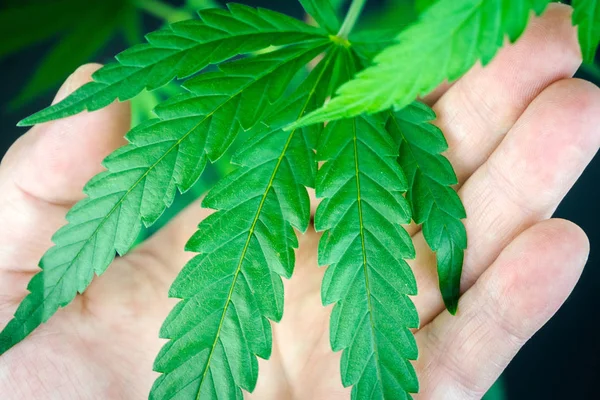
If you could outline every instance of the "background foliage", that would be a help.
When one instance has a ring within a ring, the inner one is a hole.
[[[140,41],[145,33],[158,28],[165,22],[172,22],[192,17],[195,10],[207,7],[221,6],[222,2],[214,0],[161,1],[155,0],[4,0],[0,6],[0,85],[0,156],[24,130],[14,127],[17,121],[48,104],[58,86],[77,66],[90,61],[105,63],[116,53]],[[595,381],[600,371],[600,342],[597,338],[596,321],[588,315],[597,315],[597,294],[600,290],[600,258],[596,248],[592,247],[591,255],[583,276],[574,293],[557,315],[524,348],[508,368],[504,376],[504,388],[496,384],[488,395],[489,399],[571,398],[590,398],[595,391]],[[600,160],[597,156],[554,215],[572,220],[586,231],[592,244],[600,242],[600,230],[597,206],[600,196],[596,183],[600,177]],[[431,0],[369,0],[365,17],[360,22],[365,28],[378,30],[375,34],[390,37],[412,21]],[[170,208],[152,228],[143,232],[137,240],[141,241],[158,229],[176,213],[213,185],[230,168],[226,159],[206,169],[201,179],[192,190],[177,199],[174,207]],[[170,84],[152,93],[144,92],[133,100],[133,126],[149,117],[152,109],[158,102],[179,91],[177,84]],[[239,0],[240,3],[271,8],[303,19],[301,7],[296,0]],[[597,64],[582,67],[578,75],[600,85],[600,68]],[[574,326],[580,326],[573,341]]]

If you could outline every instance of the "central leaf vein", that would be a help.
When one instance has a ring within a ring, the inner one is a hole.
[[[358,150],[358,141],[356,129],[356,123],[352,123],[353,135],[354,156],[355,166],[356,185],[357,195],[357,204],[359,223],[359,229],[361,241],[362,256],[363,269],[367,299],[367,306],[369,317],[370,327],[372,338],[376,368],[378,379],[381,383],[381,374],[379,364],[379,355],[376,341],[375,322],[373,316],[371,300],[371,291],[369,281],[369,276],[365,234],[364,231],[364,225],[362,207],[359,161]]]

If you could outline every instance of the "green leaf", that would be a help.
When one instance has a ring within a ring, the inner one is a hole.
[[[116,32],[123,22],[122,15],[132,6],[127,2],[119,0],[110,0],[112,1],[92,3],[82,15],[74,17],[74,25],[49,52],[44,58],[33,75],[19,94],[11,103],[10,108],[17,108],[31,101],[34,97],[51,89],[58,85],[62,79],[72,71],[92,58]]]
[[[441,130],[430,122],[435,119],[434,111],[424,104],[416,102],[396,113],[388,120],[387,129],[400,146],[399,162],[408,180],[409,188],[406,197],[412,206],[414,222],[423,226],[423,234],[429,246],[436,254],[440,289],[447,309],[453,314],[456,313],[460,291],[460,282],[464,253],[467,243],[466,229],[461,221],[466,215],[462,202],[451,186],[458,183],[453,169],[449,161],[440,153],[447,150],[447,144]]]
[[[350,34],[350,40],[354,45],[356,38],[362,36],[366,39],[379,36],[392,44],[397,33],[416,20],[417,14],[414,0],[384,0],[382,6],[365,14],[358,22],[357,29]]]
[[[582,51],[584,62],[591,64],[594,62],[595,56],[600,40],[600,1],[596,0],[572,0],[572,6],[574,7],[573,18],[573,24],[578,26],[578,36]]]
[[[186,8],[190,10],[198,10],[208,8],[215,8],[219,7],[219,2],[216,0],[186,0],[185,5]]]
[[[148,43],[135,46],[121,53],[116,57],[118,62],[107,65],[93,74],[94,81],[85,85],[62,101],[35,114],[20,122],[20,126],[32,125],[76,114],[85,110],[91,111],[105,107],[116,99],[125,100],[132,98],[144,89],[152,90],[162,86],[175,78],[184,79],[198,72],[209,64],[217,64],[239,54],[244,54],[264,49],[272,45],[278,46],[326,37],[324,32],[292,18],[269,10],[253,8],[236,4],[228,4],[228,10],[210,9],[199,11],[200,20],[192,20],[175,23],[165,28],[147,35]]]
[[[313,17],[317,24],[327,30],[331,34],[336,34],[339,30],[341,26],[341,22],[338,16],[336,8],[330,0],[299,0],[306,12]]]
[[[374,398],[405,399],[418,390],[418,384],[414,369],[409,360],[417,358],[416,344],[409,328],[418,326],[418,317],[415,307],[407,295],[416,295],[416,283],[410,268],[404,259],[414,257],[414,248],[410,237],[400,224],[410,221],[410,206],[402,194],[407,188],[406,180],[396,159],[398,155],[398,147],[385,129],[384,120],[374,116],[362,116],[329,123],[320,136],[316,150],[318,161],[323,162],[315,179],[316,196],[323,199],[315,213],[315,229],[324,232],[319,244],[318,259],[320,265],[329,265],[324,276],[321,293],[324,306],[335,302],[330,321],[330,340],[333,351],[343,350],[341,365],[342,384],[347,387],[353,385],[352,399]],[[361,60],[351,48],[344,48],[340,53],[340,67],[334,78],[332,90],[352,76]]]
[[[52,315],[73,300],[77,293],[82,293],[91,281],[94,274],[101,275],[113,260],[116,252],[121,255],[127,252],[135,241],[143,223],[148,226],[154,223],[172,202],[177,189],[184,193],[197,181],[208,160],[214,161],[222,155],[242,128],[248,129],[260,120],[263,110],[270,107],[283,93],[296,71],[330,44],[326,39],[310,43],[304,43],[255,57],[222,64],[219,71],[200,75],[187,81],[184,86],[189,92],[165,102],[155,109],[158,118],[140,124],[128,133],[127,138],[130,143],[112,153],[103,163],[107,170],[93,178],[85,187],[84,192],[88,197],[74,206],[67,216],[68,223],[53,236],[54,245],[43,257],[40,263],[41,272],[33,277],[28,287],[31,293],[21,303],[14,317],[0,334],[0,354],[16,344]]]
[[[417,12],[421,13],[424,11],[434,3],[438,0],[415,0],[415,8]]]
[[[409,328],[418,328],[418,314],[408,295],[416,295],[416,283],[410,268],[404,259],[414,257],[414,248],[410,237],[401,225],[410,221],[410,208],[402,193],[407,189],[406,180],[397,162],[398,148],[384,128],[383,121],[376,117],[360,116],[329,123],[320,138],[317,153],[319,160],[325,162],[319,170],[316,181],[316,196],[323,199],[315,215],[315,229],[324,232],[319,244],[319,265],[329,265],[323,279],[322,296],[324,305],[336,303],[331,314],[330,328],[331,344],[334,351],[344,350],[341,361],[342,382],[344,386],[353,385],[352,399],[407,399],[418,390],[418,381],[410,360],[417,359],[417,348],[415,340]]]
[[[258,375],[257,356],[266,359],[271,355],[271,330],[268,320],[280,321],[283,310],[283,288],[281,276],[290,278],[295,258],[294,249],[299,245],[293,228],[305,232],[310,220],[310,205],[305,186],[313,186],[316,162],[312,149],[316,131],[314,127],[283,132],[280,128],[313,107],[322,104],[332,73],[332,57],[330,53],[313,71],[305,83],[260,126],[245,145],[241,147],[231,161],[240,167],[215,185],[203,201],[203,206],[218,210],[200,223],[198,230],[188,243],[186,249],[200,253],[186,265],[173,284],[169,293],[171,297],[182,299],[167,318],[160,332],[162,338],[171,339],[160,352],[155,362],[155,370],[162,373],[153,386],[150,399],[196,398],[207,399],[242,399],[242,390],[253,391]]]
[[[143,40],[144,33],[143,20],[143,16],[138,10],[132,2],[128,2],[131,6],[125,8],[122,13],[122,30],[123,36],[127,45],[132,46],[137,44]]]
[[[40,0],[3,9],[0,15],[0,49],[0,58],[12,54],[36,43],[47,40],[70,27],[79,14],[85,11],[85,6],[80,0],[61,0],[49,2],[45,0]]]
[[[400,109],[410,104],[419,96],[429,93],[445,80],[453,81],[459,78],[479,60],[484,66],[490,61],[504,42],[506,35],[512,43],[522,34],[530,17],[530,10],[540,15],[550,0],[439,0],[426,10],[415,24],[400,33],[397,38],[398,43],[386,49],[375,58],[375,65],[360,72],[355,78],[340,87],[336,96],[322,108],[309,114],[289,127],[293,127],[358,115],[364,112],[373,113],[384,110],[392,106]]]

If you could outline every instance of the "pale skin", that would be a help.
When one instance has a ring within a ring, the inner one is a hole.
[[[535,18],[518,44],[504,48],[487,68],[476,67],[452,86],[441,88],[426,100],[432,103],[451,147],[447,154],[455,168],[460,182],[458,189],[469,216],[465,222],[469,238],[461,287],[463,294],[456,317],[444,310],[437,284],[434,259],[416,226],[407,227],[415,240],[417,259],[411,262],[420,292],[414,299],[422,325],[415,333],[419,348],[419,359],[414,363],[420,380],[420,399],[478,399],[483,395],[522,346],[557,311],[575,285],[586,262],[589,246],[585,233],[571,222],[550,218],[556,207],[600,147],[600,90],[592,84],[571,78],[581,62],[575,29],[570,26],[570,8],[553,4],[541,18]],[[33,399],[145,399],[157,374],[151,371],[153,359],[164,342],[158,339],[159,327],[176,300],[166,298],[168,287],[191,254],[182,249],[199,221],[210,212],[194,204],[149,241],[113,263],[105,275],[96,279],[85,293],[0,358],[0,392],[4,400]],[[121,143],[130,123],[128,103],[115,103],[107,108],[34,127],[13,145],[0,164],[0,328],[10,320],[43,253],[51,246],[50,235],[62,225],[68,208],[82,198],[81,190],[85,182],[100,170],[100,161]],[[280,324],[273,324],[273,353],[270,361],[261,360],[257,388],[248,399],[348,399],[350,391],[342,387],[339,372],[340,353],[330,352],[328,334],[328,320],[331,309],[321,307],[319,288],[324,269],[316,265],[316,248],[319,236],[312,228],[300,238],[295,274],[285,285],[285,314]],[[90,79],[97,66],[89,64],[75,71],[56,97],[61,98]]]

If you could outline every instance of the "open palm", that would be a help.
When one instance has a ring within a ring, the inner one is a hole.
[[[581,61],[568,6],[554,5],[540,18],[534,20],[518,44],[504,48],[487,68],[476,67],[451,87],[441,88],[430,98],[451,148],[447,155],[455,168],[460,182],[459,193],[466,207],[469,248],[466,253],[458,315],[452,318],[444,309],[437,285],[434,255],[430,253],[416,226],[407,227],[415,240],[417,259],[412,262],[420,293],[413,299],[419,312],[422,327],[415,333],[420,352],[416,367],[421,386],[419,397],[430,399],[468,399],[481,397],[528,338],[552,316],[574,287],[589,254],[586,235],[571,222],[548,219],[600,146],[600,90],[589,83],[571,78]],[[0,392],[2,399],[145,399],[156,376],[151,363],[163,343],[158,337],[159,326],[176,301],[167,298],[168,287],[190,255],[183,252],[183,245],[198,223],[210,212],[193,205],[164,229],[124,258],[117,259],[106,274],[94,281],[88,291],[0,358]],[[37,269],[38,258],[51,246],[50,235],[63,224],[67,209],[81,198],[81,187],[99,170],[100,160],[121,143],[129,124],[128,104],[113,104],[105,109],[34,127],[11,148],[0,166],[0,328],[5,325],[26,293],[26,284]],[[258,385],[250,399],[349,399],[349,390],[342,387],[339,375],[340,353],[331,353],[328,336],[329,309],[320,305],[320,285],[324,270],[316,265],[318,235],[312,229],[300,239],[295,276],[285,283],[285,313],[281,323],[273,325],[273,355],[269,361],[261,361]],[[62,97],[85,82],[96,66],[84,66],[71,76],[57,97]]]

